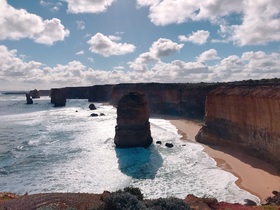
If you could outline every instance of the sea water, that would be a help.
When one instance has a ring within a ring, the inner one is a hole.
[[[93,111],[89,110],[87,100],[67,100],[66,107],[54,108],[50,102],[50,97],[43,97],[34,100],[34,104],[27,106],[24,95],[8,95],[0,94],[0,192],[6,191],[21,194],[27,193],[60,192],[78,192],[101,193],[105,190],[114,191],[129,186],[139,187],[146,198],[168,197],[172,196],[183,198],[190,193],[199,196],[214,197],[221,201],[244,203],[244,198],[259,202],[258,198],[248,192],[237,187],[235,183],[237,179],[234,175],[217,167],[216,162],[205,153],[201,145],[190,142],[182,142],[176,128],[168,120],[150,118],[151,131],[154,142],[148,149],[142,148],[121,149],[115,148],[114,141],[116,118],[116,108],[99,103],[95,104],[98,109]],[[174,148],[168,148],[163,145],[167,142],[173,144]],[[98,113],[99,117],[91,117],[90,113]],[[155,144],[156,141],[162,141],[162,145]],[[102,112],[106,116],[99,116]]]

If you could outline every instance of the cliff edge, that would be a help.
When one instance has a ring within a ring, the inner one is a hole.
[[[239,148],[245,149],[249,154],[265,160],[280,168],[280,158],[279,154],[280,148],[280,85],[240,86],[236,86],[223,86],[211,92],[207,97],[205,107],[205,124],[201,129],[196,137],[197,141],[202,143],[218,145],[233,146]]]

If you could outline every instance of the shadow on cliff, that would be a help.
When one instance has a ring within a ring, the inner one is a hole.
[[[121,172],[133,178],[140,179],[154,179],[157,172],[160,167],[162,166],[163,160],[161,156],[158,152],[155,146],[153,144],[148,148],[137,147],[133,148],[116,148],[116,153],[118,160],[119,168]]]

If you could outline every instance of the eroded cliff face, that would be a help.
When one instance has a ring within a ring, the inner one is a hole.
[[[187,117],[190,118],[198,118],[202,119],[204,115],[205,106],[205,102],[207,94],[219,86],[221,84],[209,84],[205,83],[193,84],[178,84],[144,83],[138,83],[136,84],[123,84],[115,85],[112,90],[110,101],[111,104],[116,105],[120,98],[125,94],[132,91],[135,91],[146,95],[148,101],[150,112],[154,114],[174,115]]]
[[[252,155],[266,160],[272,163],[278,167],[280,167],[280,91],[280,85],[261,85],[259,86],[227,86],[219,88],[213,91],[207,96],[206,105],[205,126],[203,126],[196,138],[198,142],[220,145],[232,146],[236,146],[244,149]]]

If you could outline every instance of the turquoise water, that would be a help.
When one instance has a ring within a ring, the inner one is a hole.
[[[0,191],[7,191],[22,194],[26,193],[53,192],[78,192],[101,193],[105,190],[113,191],[128,186],[139,187],[147,198],[153,198],[173,196],[183,198],[188,194],[193,194],[197,196],[215,196],[219,201],[236,202],[243,203],[245,198],[259,202],[258,198],[234,185],[237,178],[230,173],[222,170],[216,166],[216,162],[205,153],[201,145],[181,141],[176,129],[168,120],[150,118],[152,136],[155,141],[163,141],[162,145],[152,144],[149,149],[140,148],[124,149],[116,149],[113,142],[115,132],[114,128],[116,124],[116,109],[110,105],[95,104],[98,110],[92,111],[88,110],[89,103],[85,100],[68,100],[66,106],[61,108],[53,108],[48,97],[35,100],[33,105],[25,105],[25,95],[0,95]],[[174,148],[167,148],[163,145],[167,142],[174,143]],[[99,114],[103,112],[106,116],[90,117],[93,112]]]

